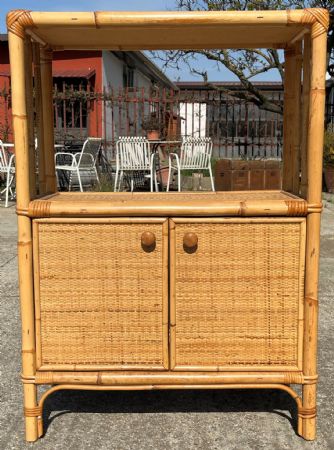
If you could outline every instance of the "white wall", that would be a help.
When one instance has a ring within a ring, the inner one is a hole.
[[[146,90],[149,89],[152,85],[152,84],[148,77],[147,77],[141,72],[137,69],[135,70],[134,81],[135,87],[139,88],[143,88],[143,86]]]
[[[123,68],[124,62],[118,58],[113,54],[109,51],[102,51],[103,61],[103,84],[104,88],[108,90],[110,87],[118,89],[119,88],[123,88]],[[152,85],[150,79],[145,75],[137,69],[135,67],[134,74],[134,87],[148,89]]]
[[[206,131],[207,111],[205,103],[180,103],[181,128],[181,135],[183,136],[202,137],[206,137]]]
[[[116,94],[119,88],[123,89],[123,70],[124,62],[109,51],[102,51],[102,78],[103,88],[108,92],[112,88]],[[105,138],[110,142],[113,138],[117,140],[120,128],[120,120],[123,125],[126,123],[126,115],[129,114],[130,118],[134,122],[133,110],[130,106],[126,112],[124,107],[119,115],[118,105],[116,101],[114,112],[114,117],[112,117],[112,109],[106,102],[106,106],[102,111],[103,118],[106,122],[105,130],[106,134]],[[149,78],[137,69],[134,69],[134,87],[139,89],[143,87],[147,93],[152,84]],[[141,119],[140,115],[143,113],[142,108],[139,108],[136,113],[137,121],[137,129],[139,131]],[[148,109],[149,107],[146,103],[144,114],[148,114],[149,110]],[[120,134],[126,134],[125,130]]]
[[[102,82],[103,88],[108,92],[111,88],[115,89],[122,88],[123,84],[123,62],[121,61],[109,51],[102,51]],[[118,116],[114,118],[114,123],[112,117],[112,111],[110,107],[106,103],[106,107],[102,109],[102,113],[103,121],[105,121],[105,127],[103,127],[103,133],[105,129],[106,136],[103,137],[108,141],[112,141],[113,135],[116,140],[118,136],[115,134],[117,126]]]
[[[113,54],[109,51],[102,51],[103,65],[103,86],[107,91],[110,87],[115,88],[123,87],[123,62]]]

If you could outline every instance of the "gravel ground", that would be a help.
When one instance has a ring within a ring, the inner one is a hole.
[[[295,404],[284,392],[266,391],[169,391],[137,392],[76,392],[66,391],[55,393],[47,400],[44,413],[46,433],[45,437],[34,444],[26,444],[24,440],[24,427],[22,415],[22,392],[20,380],[20,337],[16,245],[16,219],[14,207],[6,209],[0,207],[0,420],[0,450],[20,449],[69,450],[75,449],[156,450],[221,449],[228,450],[319,449],[334,450],[334,393],[333,389],[334,347],[334,320],[333,307],[334,285],[334,207],[333,198],[329,198],[324,209],[322,225],[322,247],[320,289],[319,368],[320,378],[318,400],[318,436],[316,442],[306,442],[295,434]]]

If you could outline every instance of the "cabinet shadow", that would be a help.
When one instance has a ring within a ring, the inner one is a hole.
[[[72,391],[68,390],[55,392],[46,400],[43,413],[44,435],[51,423],[58,417],[67,413],[95,413],[118,414],[145,413],[168,413],[193,412],[200,413],[219,412],[223,413],[240,412],[265,412],[277,414],[287,419],[297,435],[297,409],[294,401],[286,392],[268,389],[216,390],[179,390],[133,391]]]

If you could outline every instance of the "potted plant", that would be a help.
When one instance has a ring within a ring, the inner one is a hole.
[[[163,125],[156,114],[153,113],[148,116],[145,117],[142,122],[142,129],[146,131],[146,133],[147,139],[152,140],[159,140],[160,138],[160,134],[163,129]]]
[[[333,125],[329,126],[325,132],[324,141],[324,175],[326,187],[328,192],[334,193],[334,136]]]

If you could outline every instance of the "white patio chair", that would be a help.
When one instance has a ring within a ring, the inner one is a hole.
[[[144,176],[150,179],[150,191],[153,192],[153,181],[155,186],[155,190],[158,191],[157,180],[155,166],[155,158],[156,154],[151,152],[149,141],[145,138],[141,137],[120,137],[116,144],[116,171],[114,188],[115,192],[120,190],[121,183],[125,172],[129,174],[131,178],[131,192],[133,191],[134,185],[134,176],[135,172],[150,172]]]
[[[215,191],[214,183],[211,166],[212,146],[212,142],[211,138],[186,138],[182,143],[180,153],[180,155],[174,153],[170,153],[169,158],[169,171],[167,185],[167,191],[168,193],[171,179],[171,174],[174,170],[178,172],[178,191],[181,192],[181,170],[208,170],[211,180],[212,191]]]
[[[67,171],[70,173],[69,184],[69,190],[70,192],[73,182],[73,175],[76,175],[81,193],[83,191],[81,175],[89,173],[90,177],[94,175],[99,185],[100,182],[96,166],[98,156],[101,146],[102,138],[97,138],[89,137],[84,143],[81,152],[73,154],[66,152],[57,152],[55,155],[55,163],[56,173],[58,170]]]
[[[13,190],[12,186],[15,176],[15,167],[14,163],[15,159],[15,155],[8,152],[4,146],[2,141],[0,139],[0,174],[4,174],[5,182],[5,187],[0,193],[1,194],[5,193],[5,206],[7,209],[8,205],[9,194],[11,195],[11,199],[15,198],[15,194]]]

